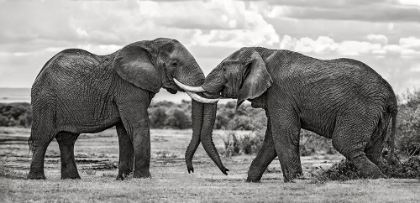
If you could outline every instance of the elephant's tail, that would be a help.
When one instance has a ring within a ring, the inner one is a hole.
[[[32,152],[33,146],[33,142],[32,133],[31,133],[28,140],[29,152]]]
[[[391,117],[391,131],[385,139],[387,144],[390,149],[390,152],[388,158],[387,156],[388,163],[395,164],[398,162],[396,158],[395,157],[395,142],[396,124],[396,120],[398,111],[396,105],[393,105],[388,108],[388,112],[390,113]]]

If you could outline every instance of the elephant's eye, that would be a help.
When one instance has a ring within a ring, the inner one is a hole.
[[[178,62],[176,61],[172,62],[171,61],[171,66],[174,67],[178,66]]]

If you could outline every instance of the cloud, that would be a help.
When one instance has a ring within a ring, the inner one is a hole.
[[[199,29],[193,30],[195,31],[191,41],[191,45],[209,46],[230,47],[230,48],[234,47],[239,48],[245,46],[267,46],[271,47],[277,45],[279,42],[279,37],[272,25],[266,22],[263,16],[256,10],[251,7],[247,8],[244,2],[234,1],[224,1],[220,5],[219,9],[224,11],[227,14],[220,17],[224,22],[224,24],[228,25],[231,29],[213,29],[206,33]],[[216,3],[220,1],[212,1]]]
[[[412,36],[407,38],[402,38],[399,40],[399,44],[403,47],[409,49],[416,49],[420,50],[420,39],[418,38],[416,38]]]
[[[283,36],[280,45],[280,49],[287,49],[295,51],[319,58],[326,59],[330,59],[343,57],[357,59],[367,64],[375,70],[391,84],[395,92],[399,94],[414,87],[420,87],[420,62],[420,47],[419,45],[420,39],[415,37],[400,38],[396,43],[390,43],[385,35],[377,34],[370,34],[364,37],[368,41],[361,41],[349,40],[337,41],[330,37],[326,36],[320,36],[315,39],[306,37],[300,38],[295,38],[288,35]]]
[[[282,17],[298,19],[316,19],[339,20],[351,20],[377,22],[394,22],[398,21],[403,22],[420,22],[420,8],[417,6],[413,6],[414,1],[404,0],[396,1],[398,0],[375,0],[371,1],[357,0],[346,1],[346,0],[329,1],[325,0],[315,0],[311,1],[299,0],[272,0],[267,2],[271,7],[268,9],[267,16],[274,18],[280,18]]]
[[[316,40],[314,40],[310,38],[304,37],[306,38],[297,39],[293,38],[288,35],[285,35],[282,40],[280,44],[280,48],[283,49],[288,49],[293,50],[299,52],[308,53],[315,52],[313,53],[323,54],[332,52],[336,50],[337,49],[337,45],[334,41],[334,40],[330,38],[325,36],[321,36]]]
[[[388,38],[384,35],[369,34],[367,37],[368,40],[372,42],[375,42],[381,44],[387,44],[388,42]]]
[[[339,42],[335,42],[332,38],[325,36],[320,36],[315,40],[306,37],[298,39],[292,37],[288,35],[284,36],[280,44],[280,49],[288,49],[304,53],[327,54],[332,54],[332,53],[345,56],[354,56],[366,54],[381,56],[392,54],[396,54],[405,57],[416,57],[420,56],[420,39],[413,37],[399,39],[399,44],[388,44],[387,36],[381,35],[375,35],[371,34],[366,37],[369,41],[360,41],[346,40]]]

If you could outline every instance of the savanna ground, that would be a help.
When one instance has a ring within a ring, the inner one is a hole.
[[[188,174],[185,166],[184,153],[191,137],[191,130],[151,130],[152,154],[151,171],[153,178],[149,179],[134,179],[129,177],[123,181],[116,181],[118,157],[118,140],[114,129],[95,134],[82,134],[76,142],[75,151],[76,161],[82,180],[60,180],[60,161],[58,143],[54,140],[47,149],[45,165],[47,180],[28,180],[24,179],[29,170],[30,158],[27,140],[31,129],[4,127],[0,130],[0,173],[0,202],[420,202],[420,182],[416,179],[394,179],[334,181],[318,182],[314,177],[321,171],[340,161],[343,157],[339,155],[330,155],[319,153],[315,155],[302,157],[302,162],[304,170],[304,178],[297,180],[293,183],[284,183],[278,160],[273,161],[263,176],[261,183],[246,183],[247,170],[255,156],[245,155],[221,158],[225,165],[230,171],[228,177],[222,174],[200,146],[194,157],[195,174]],[[216,147],[223,153],[224,145],[222,138],[229,134],[225,131],[215,131],[214,135]]]

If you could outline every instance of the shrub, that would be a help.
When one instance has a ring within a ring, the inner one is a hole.
[[[320,174],[312,174],[315,182],[324,182],[328,180],[338,180],[342,181],[356,179],[360,179],[362,176],[356,167],[351,161],[345,159],[340,162],[336,164],[334,164],[331,168],[327,170],[323,170]],[[420,178],[420,156],[412,156],[407,159],[399,164],[394,165],[388,164],[385,159],[384,162],[380,167],[381,171],[389,178],[410,178],[408,179],[416,178]]]
[[[239,135],[235,132],[230,131],[226,137],[222,137],[223,143],[224,141],[225,151],[225,156],[229,157],[243,154],[247,154],[248,155],[257,153],[261,148],[263,142],[264,136],[265,135],[260,132],[262,131],[257,131],[247,134]]]
[[[398,117],[397,122],[396,148],[408,156],[416,155],[420,155],[420,89],[418,89],[413,92],[408,92],[402,96],[405,102],[400,101]]]
[[[149,110],[150,126],[152,128],[162,128],[165,126],[165,122],[168,116],[167,117],[166,111],[165,109],[161,107],[157,107]]]
[[[18,126],[29,127],[32,123],[32,112],[31,105],[28,103],[0,103],[0,126]]]
[[[300,140],[300,152],[301,156],[309,156],[314,154],[317,153],[336,154],[338,152],[333,148],[332,144],[332,140],[328,138],[326,138],[315,133],[305,130],[302,129],[300,135],[301,135]]]
[[[170,109],[168,113],[168,116],[165,122],[165,126],[168,126],[175,129],[184,129],[191,128],[191,118],[186,115],[183,110],[176,108],[172,108],[174,109]]]

